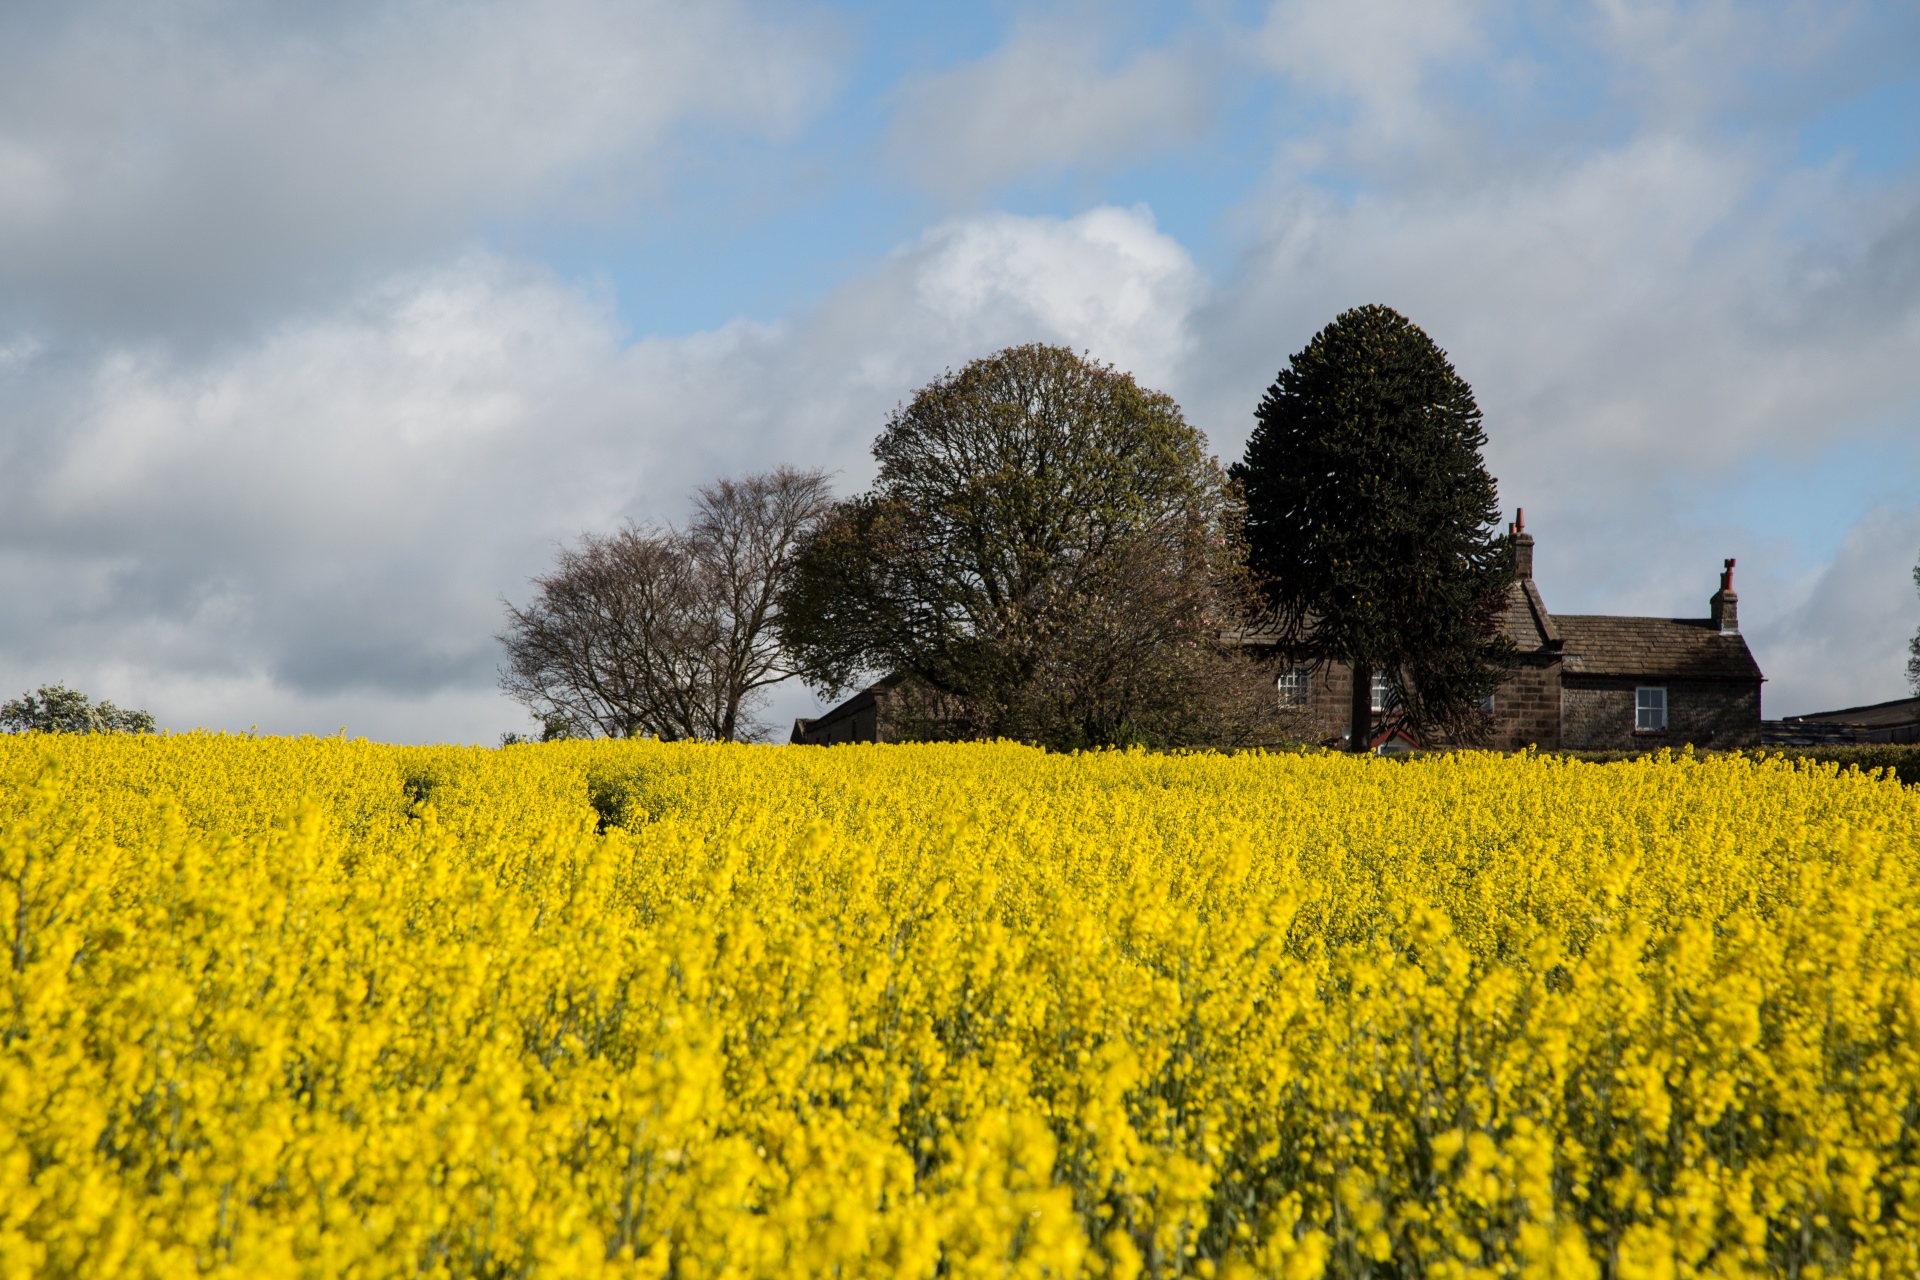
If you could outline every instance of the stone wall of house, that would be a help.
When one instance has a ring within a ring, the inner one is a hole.
[[[1667,689],[1668,728],[1665,732],[1645,733],[1635,731],[1635,690],[1654,681],[1563,676],[1560,746],[1569,750],[1639,750],[1687,745],[1725,749],[1756,745],[1760,732],[1760,698],[1758,686],[1732,683],[1669,681],[1660,686]]]
[[[1305,729],[1302,736],[1308,741],[1322,745],[1343,745],[1351,714],[1352,671],[1345,663],[1328,662],[1313,669],[1309,701],[1304,718]]]
[[[1760,732],[1761,702],[1759,684],[1703,683],[1669,686],[1670,726],[1686,740],[1698,746],[1725,750],[1758,745]]]
[[[1563,677],[1560,746],[1569,750],[1627,750],[1659,743],[1669,735],[1637,735],[1634,730],[1636,681],[1573,680]]]
[[[1488,746],[1501,750],[1517,750],[1532,746],[1554,750],[1561,742],[1561,688],[1558,662],[1530,662],[1513,671],[1494,697],[1495,729]],[[1330,745],[1343,745],[1351,714],[1351,670],[1345,663],[1330,662],[1315,671],[1308,714],[1308,740]]]
[[[1549,750],[1559,747],[1561,738],[1562,690],[1558,663],[1528,662],[1514,670],[1496,692],[1494,700],[1495,735],[1488,745],[1494,749],[1512,751],[1534,746]]]

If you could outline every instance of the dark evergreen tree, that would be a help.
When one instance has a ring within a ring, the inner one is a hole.
[[[1417,735],[1468,743],[1483,740],[1491,722],[1480,707],[1503,677],[1511,644],[1498,632],[1513,574],[1507,544],[1497,534],[1497,489],[1480,456],[1485,437],[1471,388],[1424,331],[1391,308],[1371,304],[1341,314],[1292,357],[1263,398],[1243,462],[1232,468],[1244,494],[1248,558],[1290,647],[1323,660],[1346,660],[1355,670],[1350,744],[1364,751],[1373,735],[1369,680],[1383,672],[1390,692],[1387,716]]]

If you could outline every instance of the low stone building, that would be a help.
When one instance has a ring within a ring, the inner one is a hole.
[[[1767,745],[1802,746],[1893,744],[1920,744],[1920,696],[1873,704],[1805,714],[1763,723],[1763,740]]]
[[[891,676],[861,691],[816,718],[796,718],[789,742],[795,745],[834,745],[853,742],[895,741],[899,738],[889,721],[888,710],[900,677]]]
[[[1532,574],[1535,539],[1524,529],[1523,514],[1511,528],[1516,570],[1504,626],[1516,649],[1516,666],[1493,697],[1494,737],[1488,745],[1500,749],[1632,750],[1685,745],[1719,748],[1753,746],[1760,741],[1762,674],[1739,630],[1732,560],[1727,560],[1705,617],[1680,619],[1599,615],[1554,615],[1548,610]],[[1281,701],[1305,709],[1321,740],[1331,745],[1344,741],[1349,717],[1351,673],[1343,662],[1293,666],[1279,678]],[[1385,681],[1375,679],[1374,710],[1384,711]],[[1375,744],[1383,750],[1412,744],[1402,735]]]

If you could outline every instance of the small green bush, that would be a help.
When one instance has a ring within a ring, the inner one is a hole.
[[[155,718],[144,710],[121,709],[105,699],[96,705],[86,694],[60,684],[42,686],[36,691],[0,704],[0,732],[85,733],[119,732],[152,733],[156,731]]]

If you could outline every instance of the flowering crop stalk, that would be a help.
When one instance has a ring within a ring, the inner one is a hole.
[[[783,749],[652,743],[560,743],[489,750],[215,736],[24,736],[0,739],[0,1276],[47,1276],[1595,1276],[1920,1275],[1920,792],[1883,777],[1732,756],[1596,764],[1470,754],[1403,762],[1324,755],[1047,755],[1011,744]]]

